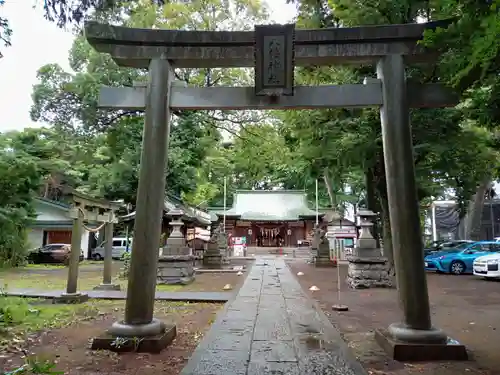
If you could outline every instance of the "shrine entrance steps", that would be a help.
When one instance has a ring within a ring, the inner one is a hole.
[[[304,292],[281,256],[257,256],[256,263],[251,269],[243,285],[234,299],[228,302],[189,360],[180,375],[218,375],[222,374],[243,375],[274,374],[299,375],[335,374],[366,375],[365,371],[352,355],[339,334],[316,304]]]
[[[303,258],[303,259],[311,257],[311,251],[310,247],[247,247],[247,255],[251,257],[253,253],[255,256],[259,256],[280,255],[290,257]]]

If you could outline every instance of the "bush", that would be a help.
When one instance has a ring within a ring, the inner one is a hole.
[[[122,255],[121,260],[123,261],[123,265],[122,269],[120,273],[120,277],[124,279],[127,279],[129,275],[130,263],[131,255],[130,251],[128,252],[126,252]]]
[[[0,268],[4,268],[17,267],[23,265],[27,262],[27,257],[29,252],[28,247],[26,229],[15,220],[9,219],[3,220],[0,217]]]

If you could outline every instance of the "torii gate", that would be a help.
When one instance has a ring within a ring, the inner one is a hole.
[[[160,237],[161,214],[165,185],[164,173],[167,157],[171,110],[260,109],[307,109],[379,106],[380,110],[384,154],[399,295],[404,315],[403,322],[389,326],[388,342],[395,339],[400,343],[431,344],[446,347],[447,334],[431,326],[427,285],[423,265],[422,240],[415,178],[409,108],[439,107],[454,106],[457,102],[457,96],[438,84],[422,85],[405,81],[405,64],[434,60],[434,56],[417,44],[426,29],[447,24],[433,23],[305,30],[295,30],[294,24],[257,26],[254,31],[190,31],[135,29],[88,22],[85,26],[86,38],[97,51],[110,54],[119,66],[150,69],[147,85],[120,88],[102,87],[99,104],[100,108],[127,109],[145,109],[145,117],[133,248],[124,322],[114,324],[109,332],[117,336],[149,336],[160,334],[164,328],[153,316],[158,248]],[[377,79],[366,79],[364,84],[308,87],[293,86],[294,65],[373,64],[377,66]],[[204,68],[255,67],[255,87],[187,87],[174,81],[173,68]]]

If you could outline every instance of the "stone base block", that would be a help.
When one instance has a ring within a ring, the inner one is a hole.
[[[220,268],[223,264],[223,256],[220,254],[207,254],[205,253],[203,257],[203,266],[206,268]]]
[[[157,271],[157,284],[178,285],[186,285],[194,281],[195,277],[194,262],[194,256],[163,256],[159,259]]]
[[[337,267],[337,262],[332,261],[329,256],[325,257],[323,257],[317,256],[316,258],[315,256],[314,265],[317,267]]]
[[[348,269],[347,282],[350,287],[354,289],[381,288],[389,288],[393,287],[393,281],[388,269],[386,259],[381,257],[372,258],[354,257],[348,257]]]
[[[168,325],[164,332],[156,336],[144,337],[119,337],[106,333],[98,337],[92,339],[91,350],[107,350],[115,352],[159,353],[169,345],[176,337],[176,325]]]
[[[101,284],[93,288],[95,290],[102,290],[109,291],[107,290],[116,291],[120,291],[121,289],[120,285],[118,284]]]
[[[194,275],[192,276],[180,277],[176,277],[157,279],[157,285],[188,285],[192,283],[195,279]]]
[[[53,301],[54,304],[77,304],[86,302],[90,299],[89,298],[88,294],[82,293],[76,292],[78,293],[64,293],[54,298]]]
[[[399,361],[442,361],[457,360],[459,361],[468,360],[468,354],[465,346],[454,340],[448,337],[448,342],[443,344],[406,343],[395,339],[391,336],[387,330],[375,330],[375,339],[377,342],[392,359]]]

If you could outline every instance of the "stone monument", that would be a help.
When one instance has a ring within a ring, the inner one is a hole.
[[[161,255],[158,260],[157,277],[157,284],[178,284],[185,285],[193,282],[195,278],[194,265],[194,256],[191,248],[186,245],[186,241],[180,229],[183,224],[181,218],[184,213],[180,210],[176,209],[169,212],[172,219],[171,223],[172,231],[166,242]]]
[[[222,224],[214,228],[212,235],[207,246],[207,248],[203,256],[203,266],[207,268],[222,268],[223,260],[223,255],[221,251],[221,247],[225,244],[223,242],[226,237],[222,231]],[[227,242],[226,245],[227,248]]]
[[[371,228],[373,225],[373,218],[378,215],[367,209],[360,209],[358,213],[361,228],[359,237],[356,245],[354,249],[353,255],[347,257],[348,262],[348,271],[347,282],[350,287],[356,289],[379,287],[392,287],[392,283],[387,264],[387,258],[383,257],[381,249],[377,247],[376,242],[371,233]]]
[[[337,265],[330,258],[330,247],[329,242],[326,236],[326,232],[324,230],[317,228],[318,235],[317,250],[317,254],[315,258],[315,267],[334,267]]]

